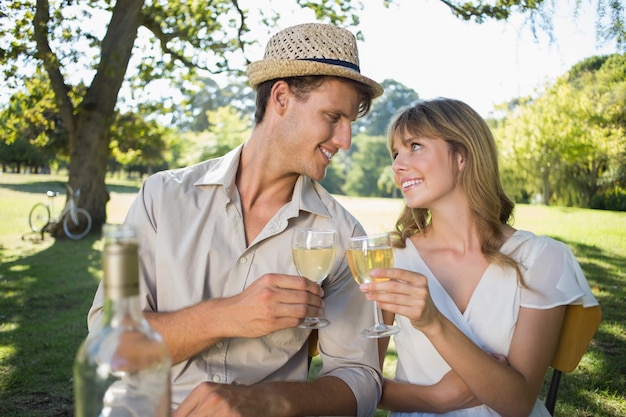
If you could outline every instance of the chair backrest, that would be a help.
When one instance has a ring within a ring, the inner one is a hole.
[[[578,365],[590,342],[598,328],[601,320],[601,309],[599,306],[587,307],[585,308],[581,305],[568,305],[561,330],[556,352],[551,363],[551,367],[562,372],[572,372]]]
[[[311,358],[317,356],[319,352],[318,351],[318,333],[317,329],[313,329],[310,334],[308,340],[308,356]]]
[[[553,415],[562,372],[572,372],[578,365],[581,359],[599,326],[601,319],[601,308],[598,306],[589,307],[585,308],[581,305],[567,305],[564,320],[562,326],[556,351],[550,366],[553,368],[552,376],[545,402],[546,407],[551,415]]]
[[[319,354],[318,347],[318,333],[317,329],[313,329],[310,334],[308,340],[308,369],[310,370],[313,358]]]

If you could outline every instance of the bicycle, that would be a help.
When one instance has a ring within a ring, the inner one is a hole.
[[[44,232],[48,231],[51,226],[62,222],[65,235],[69,238],[75,240],[79,240],[83,238],[90,232],[92,225],[92,218],[88,211],[77,206],[76,200],[80,194],[80,188],[74,193],[70,185],[66,184],[69,196],[67,203],[60,214],[55,218],[50,217],[54,212],[54,199],[59,196],[59,192],[47,191],[48,203],[38,203],[33,206],[29,215],[29,224],[32,231],[41,233],[43,241]]]

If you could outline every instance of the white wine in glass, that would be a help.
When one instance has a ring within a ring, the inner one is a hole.
[[[346,254],[350,269],[356,282],[360,284],[374,281],[370,274],[372,269],[393,267],[393,250],[391,244],[389,234],[378,234],[351,238],[350,237]],[[387,325],[380,321],[377,303],[373,302],[374,310],[375,324],[371,327],[360,332],[366,337],[373,338],[388,337],[401,331],[397,326]],[[388,278],[377,278],[376,281],[383,281],[388,280]]]
[[[328,276],[334,262],[336,255],[338,238],[335,230],[318,229],[296,228],[294,234],[292,244],[292,254],[294,263],[299,274],[304,277],[319,284]],[[306,317],[304,321],[299,327],[312,329],[324,327],[331,323],[328,320],[320,317]]]

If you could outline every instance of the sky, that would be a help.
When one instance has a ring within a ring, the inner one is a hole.
[[[366,0],[366,9],[360,13],[361,23],[358,28],[366,39],[358,44],[362,74],[380,82],[386,79],[393,79],[416,91],[422,99],[443,96],[463,100],[485,117],[493,110],[493,106],[521,96],[535,95],[578,62],[590,56],[617,52],[614,43],[601,48],[596,40],[596,18],[595,5],[590,5],[588,0],[581,1],[583,9],[578,18],[574,16],[572,1],[556,0],[558,11],[554,20],[556,42],[551,44],[546,34],[542,32],[536,40],[530,29],[524,26],[522,16],[515,16],[507,22],[488,22],[481,24],[463,21],[452,15],[448,7],[438,0],[398,0],[388,10],[382,6],[383,0]],[[313,21],[312,14],[288,10],[283,11],[279,25],[272,33],[290,25]],[[257,40],[264,46],[269,35],[261,33]],[[258,55],[246,54],[254,60],[262,58],[262,48]]]

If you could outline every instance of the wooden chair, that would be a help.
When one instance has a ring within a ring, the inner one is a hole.
[[[583,305],[568,305],[566,311],[555,355],[551,363],[552,372],[552,376],[545,402],[546,407],[552,416],[553,415],[557,397],[561,374],[572,372],[578,365],[590,342],[599,326],[601,319],[601,308],[598,306],[583,308]]]
[[[308,369],[310,370],[312,359],[319,354],[318,349],[318,331],[315,329],[313,329],[310,334],[308,340]]]

